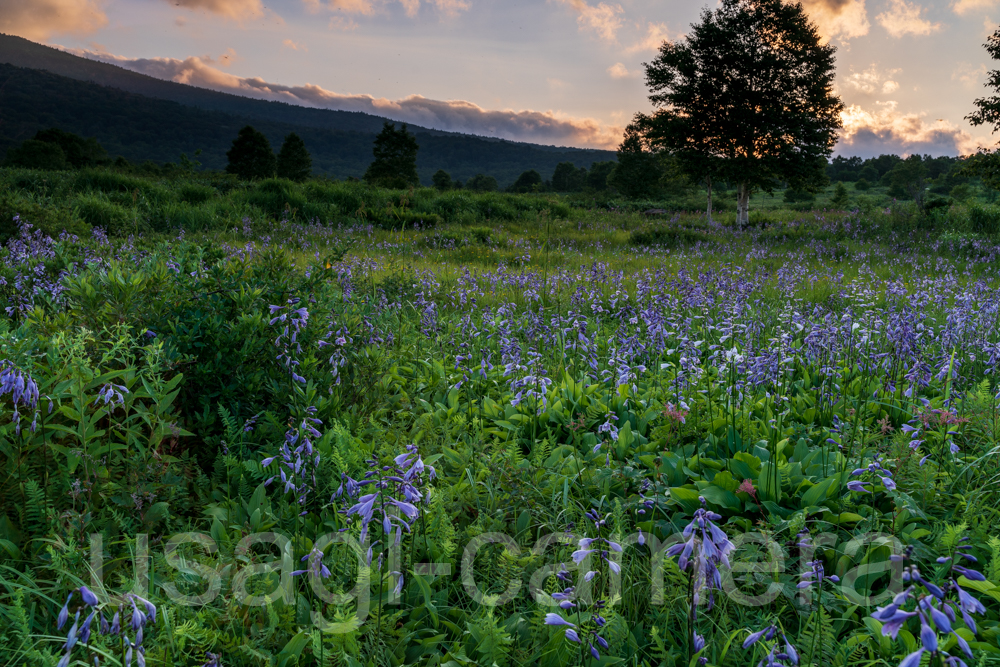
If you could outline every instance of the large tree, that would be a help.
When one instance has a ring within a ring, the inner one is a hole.
[[[295,133],[290,133],[285,138],[276,160],[276,172],[279,177],[298,182],[304,181],[310,177],[312,170],[312,158],[305,145],[304,141]]]
[[[654,61],[646,64],[646,79],[655,112],[637,117],[636,124],[653,148],[673,154],[692,178],[710,184],[713,178],[737,184],[737,223],[742,226],[748,224],[749,199],[754,189],[770,190],[776,178],[799,188],[810,188],[823,181],[823,168],[835,142],[843,104],[832,92],[835,47],[822,44],[816,28],[808,19],[801,5],[777,0],[723,0],[720,8],[704,11],[700,20],[682,41],[663,43]]]
[[[1000,70],[990,70],[985,86],[996,94],[991,96],[975,99],[974,104],[977,110],[965,118],[974,126],[991,125],[994,133],[1000,130]],[[966,176],[980,178],[984,185],[992,189],[1000,189],[1000,152],[980,149],[978,153],[969,157],[959,169],[959,173]],[[1000,29],[997,29],[988,39],[984,46],[993,60],[1000,60]]]
[[[398,131],[393,123],[385,122],[383,128],[375,138],[373,149],[374,160],[369,166],[364,176],[366,182],[384,187],[403,189],[412,186],[420,185],[416,167],[416,160],[419,147],[414,136],[407,131],[407,125],[403,124]]]
[[[245,180],[273,178],[276,170],[276,159],[267,137],[251,126],[246,126],[241,129],[227,154],[228,164],[225,171],[236,175]]]
[[[627,126],[623,141],[617,152],[617,163],[607,178],[606,183],[617,190],[623,195],[630,198],[651,198],[657,193],[662,175],[658,156],[650,150],[640,128],[635,124]]]

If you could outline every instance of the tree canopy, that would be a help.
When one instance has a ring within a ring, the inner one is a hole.
[[[95,138],[85,138],[58,128],[50,128],[37,131],[34,137],[9,150],[7,157],[7,164],[20,167],[49,170],[76,169],[109,164],[111,162],[106,151]]]
[[[803,189],[823,181],[825,165],[834,145],[843,103],[832,93],[835,48],[821,44],[819,34],[800,4],[789,4],[779,0],[723,0],[719,8],[705,11],[683,41],[663,43],[655,60],[646,64],[646,80],[655,110],[652,115],[638,115],[633,125],[654,148],[674,154],[687,173],[698,181],[715,177],[738,184],[738,222],[744,226],[748,221],[749,196],[756,189],[770,190],[776,178]]]
[[[451,189],[455,185],[452,181],[450,174],[442,169],[440,169],[432,175],[432,182],[434,187],[440,191],[446,191]]]
[[[303,181],[310,177],[312,170],[312,159],[301,137],[295,133],[290,133],[285,138],[276,160],[276,170],[277,176],[298,182]]]
[[[241,129],[231,148],[227,153],[228,163],[225,171],[235,174],[241,178],[247,180],[273,178],[276,171],[276,159],[270,144],[266,136],[249,125]]]
[[[623,141],[617,152],[617,164],[607,178],[607,183],[623,195],[632,198],[648,198],[653,196],[658,189],[661,173],[658,156],[650,150],[644,137],[635,125],[630,125],[626,130]]]
[[[414,136],[407,131],[407,125],[403,124],[397,131],[394,123],[385,122],[382,129],[374,140],[373,149],[374,160],[365,172],[364,179],[371,184],[394,188],[403,188],[420,185],[416,166],[417,154],[419,147]]]
[[[480,192],[492,192],[498,190],[498,184],[495,177],[481,174],[476,174],[466,182],[465,187],[470,190]]]
[[[540,190],[543,186],[543,180],[541,176],[537,171],[532,169],[522,173],[515,182],[508,187],[508,192],[519,193],[535,192]]]

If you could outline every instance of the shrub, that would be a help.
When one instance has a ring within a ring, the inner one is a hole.
[[[703,242],[711,241],[712,237],[703,232],[676,226],[650,225],[635,230],[631,233],[629,241],[632,245],[643,246],[661,246],[672,248]]]
[[[292,181],[285,179],[268,179],[255,184],[244,193],[244,200],[259,209],[266,215],[275,219],[282,219],[289,210],[288,216],[293,217],[302,210],[308,200],[300,188]]]
[[[124,208],[98,195],[83,195],[76,200],[75,211],[79,218],[91,226],[103,228],[109,235],[124,235],[134,230],[137,225],[136,219]]]
[[[108,194],[118,193],[145,197],[149,202],[161,202],[168,198],[165,190],[155,185],[146,179],[126,175],[103,169],[86,169],[77,174],[73,181],[73,191],[87,191]]]
[[[172,202],[163,205],[152,211],[147,221],[153,231],[162,232],[172,232],[178,229],[183,229],[187,231],[208,231],[222,226],[213,208],[209,205],[194,205],[184,202]]]
[[[19,232],[18,223],[14,223],[14,217],[19,216],[20,221],[27,222],[51,237],[56,238],[64,231],[81,236],[89,236],[90,226],[75,216],[69,208],[40,203],[29,198],[16,196],[10,193],[6,193],[0,197],[0,246]]]
[[[191,204],[200,204],[210,200],[216,196],[217,192],[215,188],[209,186],[191,183],[186,183],[180,188],[178,196],[181,201]]]
[[[423,228],[435,227],[442,222],[441,218],[438,214],[407,211],[402,212],[385,210],[374,216],[369,217],[369,221],[378,228],[390,230],[411,229],[416,227]]]
[[[977,234],[992,235],[1000,234],[1000,208],[994,206],[972,205],[968,210],[969,231]]]
[[[855,184],[855,191],[868,191],[871,187],[870,182],[864,178],[860,178]]]

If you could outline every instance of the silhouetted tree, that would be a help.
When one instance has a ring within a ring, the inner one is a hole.
[[[295,133],[290,133],[285,138],[276,160],[276,176],[298,182],[304,181],[310,177],[312,170],[312,158],[305,145],[304,141]]]
[[[886,176],[890,186],[889,195],[896,197],[907,197],[914,200],[919,210],[923,213],[926,193],[925,182],[928,171],[920,155],[914,154],[899,162]]]
[[[849,203],[849,194],[843,182],[838,182],[835,189],[833,197],[831,199],[831,205],[837,208],[842,209],[846,208]]]
[[[587,170],[584,168],[578,168],[571,162],[561,162],[556,167],[552,179],[552,189],[558,192],[579,192],[583,190],[586,185],[587,179]]]
[[[787,3],[782,0],[723,0],[720,8],[704,11],[700,22],[680,42],[664,42],[653,62],[646,64],[646,77],[655,111],[651,116],[638,116],[635,123],[653,147],[676,155],[687,172],[698,181],[710,177],[737,183],[737,220],[740,225],[748,224],[749,198],[756,188],[770,191],[775,178],[803,189],[821,182],[839,128],[842,103],[832,92],[835,47],[821,44],[819,35],[799,3]]]
[[[497,181],[494,177],[481,174],[478,174],[468,180],[465,185],[466,189],[478,192],[492,192],[498,190],[498,185]]]
[[[508,192],[521,193],[536,192],[541,190],[543,186],[543,180],[541,176],[536,170],[532,169],[522,173],[512,185],[508,187]]]
[[[77,169],[108,164],[110,160],[105,150],[95,138],[84,138],[78,135],[55,128],[38,131],[35,136],[35,140],[57,145],[61,148],[69,165]]]
[[[617,163],[607,179],[607,184],[625,196],[631,198],[649,198],[657,192],[662,174],[660,163],[657,155],[650,151],[642,134],[634,123],[627,127],[622,143],[617,152]]]
[[[374,141],[373,150],[374,160],[369,166],[364,177],[367,182],[384,187],[403,189],[412,186],[420,185],[416,169],[416,158],[419,147],[414,136],[408,132],[404,123],[398,131],[393,123],[386,122]]]
[[[44,170],[64,170],[70,166],[63,151],[59,145],[33,139],[29,139],[21,144],[8,150],[6,164],[15,167]]]
[[[433,186],[440,191],[445,191],[450,190],[453,186],[450,174],[442,169],[440,169],[432,175]]]
[[[606,190],[608,186],[608,178],[616,166],[616,162],[612,161],[602,161],[593,163],[587,175],[586,187],[591,190],[598,191]]]
[[[236,175],[245,180],[273,178],[276,170],[276,159],[267,137],[249,125],[241,129],[231,148],[227,153],[228,163],[225,171]]]

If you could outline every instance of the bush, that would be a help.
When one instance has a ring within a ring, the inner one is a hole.
[[[1000,208],[994,206],[972,205],[968,210],[969,231],[976,234],[981,234],[993,236],[1000,233]]]
[[[83,195],[76,200],[75,210],[78,217],[90,226],[103,228],[108,234],[120,236],[133,231],[137,227],[137,222],[134,216],[121,206],[113,203],[98,195]]]
[[[864,178],[860,178],[855,184],[855,191],[866,191],[870,189],[871,185],[869,181]]]
[[[153,231],[160,232],[173,232],[179,229],[190,231],[208,231],[222,226],[214,209],[209,205],[198,206],[183,202],[163,204],[152,212],[147,221]]]
[[[303,209],[308,200],[298,185],[288,179],[267,179],[256,184],[249,188],[244,195],[244,200],[257,208],[266,215],[275,219],[282,219],[286,214],[291,218]]]
[[[630,235],[629,241],[632,245],[643,246],[661,246],[672,248],[703,242],[711,241],[712,237],[705,233],[683,227],[655,225],[642,227],[633,231]]]
[[[400,212],[386,210],[368,218],[370,223],[381,229],[392,230],[435,227],[443,221],[438,214],[409,211]]]
[[[77,174],[73,181],[73,190],[96,192],[107,194],[119,193],[135,197],[142,196],[151,202],[160,202],[168,199],[166,191],[145,179],[134,177],[103,169],[86,169]]]
[[[56,238],[64,231],[81,236],[89,236],[90,226],[73,215],[72,211],[66,208],[40,203],[29,198],[18,197],[8,192],[0,197],[0,246],[19,232],[18,223],[14,222],[15,216],[19,216],[20,221],[29,223],[49,236]]]
[[[200,204],[214,198],[217,193],[216,189],[212,187],[193,183],[187,183],[180,188],[179,195],[179,199],[183,202],[191,204]]]

